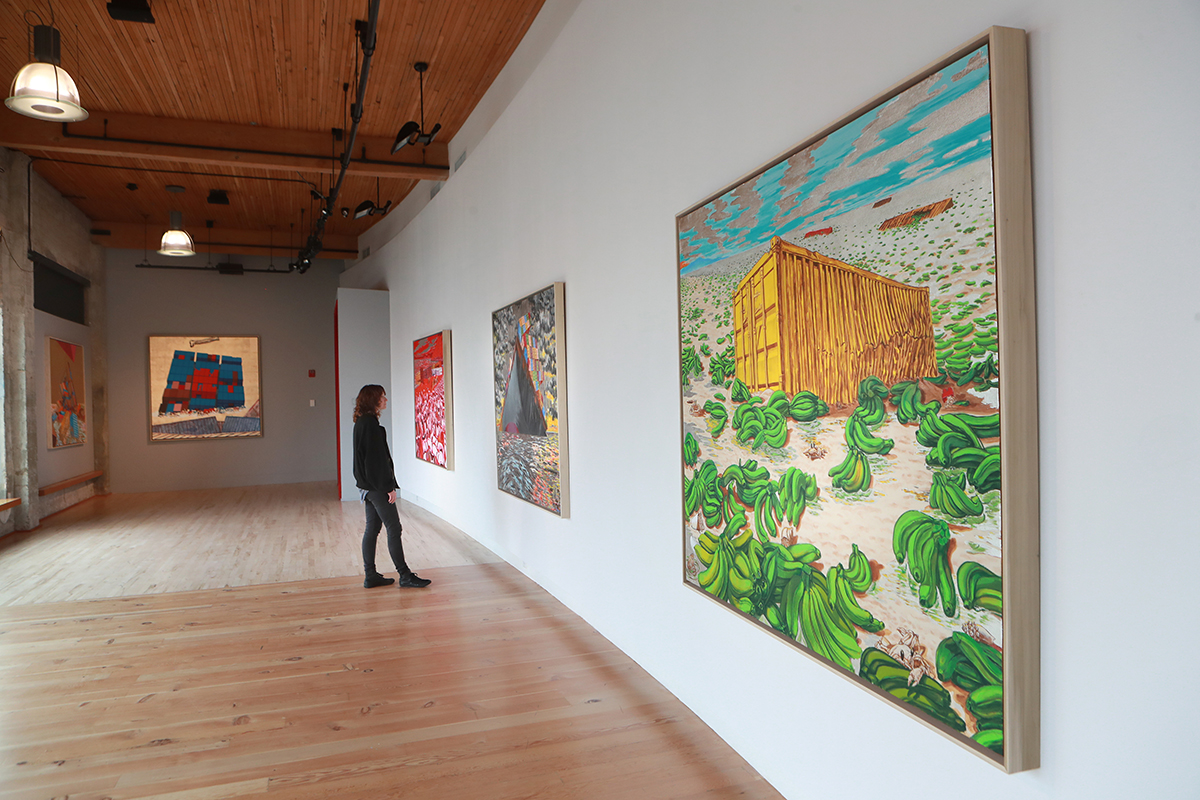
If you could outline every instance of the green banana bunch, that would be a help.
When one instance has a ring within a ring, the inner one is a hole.
[[[785,416],[789,414],[790,404],[786,392],[781,389],[777,389],[770,395],[765,404],[766,407],[774,408]]]
[[[738,537],[748,536],[752,533],[752,529],[746,525],[747,519],[745,509],[739,505],[731,516],[727,517],[727,522],[723,534],[726,537],[734,544],[735,548],[739,548],[743,545],[745,540]]]
[[[983,416],[964,413],[947,413],[940,416],[941,421],[949,431],[958,431],[972,438],[979,447],[979,439],[999,436],[999,412],[991,415]]]
[[[992,750],[1001,755],[1005,754],[1003,745],[1004,741],[1002,728],[996,729],[981,729],[972,737],[977,743]]]
[[[1000,437],[1000,414],[997,412],[990,415],[978,415],[962,413],[952,413],[944,416],[958,419],[970,427],[980,439]]]
[[[805,645],[818,654],[844,669],[851,670],[851,660],[862,654],[853,626],[833,608],[827,589],[828,584],[817,580],[818,572],[812,571],[809,576],[798,611],[800,631],[803,635]]]
[[[935,400],[925,403],[920,402],[921,394],[918,381],[903,381],[892,386],[889,395],[897,410],[897,418],[903,425],[919,421],[924,415],[938,410],[940,403]]]
[[[798,422],[810,422],[829,413],[828,405],[812,392],[806,391],[801,391],[794,396],[789,405],[787,413]]]
[[[971,692],[966,701],[966,709],[976,718],[977,732],[973,738],[977,742],[999,753],[1003,754],[1003,685],[984,685]]]
[[[993,353],[988,353],[986,358],[980,361],[962,363],[961,361],[954,363],[947,361],[947,368],[950,375],[959,386],[966,386],[972,383],[981,384],[988,382],[993,378],[999,377],[999,371]]]
[[[753,396],[745,400],[740,402],[738,407],[734,412],[732,419],[732,425],[735,430],[741,427],[745,419],[747,414],[754,414],[761,411],[762,398]],[[731,391],[731,395],[736,394]]]
[[[705,591],[723,600],[728,599],[728,572],[731,567],[725,548],[718,542],[716,548],[708,555],[709,559],[707,568],[699,572],[697,579],[699,586]],[[701,553],[706,550],[702,541],[696,548],[697,555],[702,560],[706,557]]]
[[[784,509],[779,497],[775,482],[767,481],[755,499],[755,528],[761,540],[766,541],[777,535],[779,521],[783,518]]]
[[[986,455],[973,470],[969,470],[968,479],[972,486],[981,494],[1001,488],[1001,459],[998,448],[989,448]]]
[[[804,575],[799,573],[788,579],[782,591],[779,604],[784,624],[784,631],[791,639],[796,639],[799,634],[799,617],[803,596],[807,583]]]
[[[962,438],[962,443],[955,446],[964,446],[981,447],[979,437],[971,423],[967,420],[971,415],[952,413],[928,415],[923,416],[916,436],[918,443],[928,447],[934,447],[943,436],[954,433]]]
[[[714,437],[720,434],[725,426],[728,417],[728,413],[724,405],[711,399],[705,403],[703,410],[709,415],[708,426],[710,431]]]
[[[1003,717],[1003,685],[984,685],[971,692],[966,701],[966,709],[978,718],[994,719]]]
[[[922,416],[916,433],[916,440],[922,447],[934,447],[942,435],[950,432],[948,427],[941,421],[941,415],[934,413],[929,413]]]
[[[700,453],[699,445],[692,433],[688,432],[684,437],[683,448],[684,463],[688,466],[694,467],[698,460]]]
[[[689,518],[694,514],[700,506],[702,488],[698,479],[690,478],[685,475],[683,489],[685,516]]]
[[[694,491],[698,493],[699,500],[698,505],[705,519],[705,523],[710,527],[718,526],[723,520],[723,497],[718,483],[719,479],[716,465],[712,459],[707,459],[695,472],[693,478]]]
[[[929,466],[946,468],[953,467],[968,466],[963,459],[968,451],[986,454],[979,446],[976,438],[967,436],[957,431],[951,431],[942,435],[927,455],[926,462]],[[982,461],[983,454],[977,460]]]
[[[865,454],[856,447],[850,446],[846,458],[841,464],[833,468],[829,474],[832,479],[832,485],[848,492],[856,492],[865,491],[870,488],[872,479],[869,463]]]
[[[735,352],[734,347],[729,346],[722,353],[713,355],[709,363],[709,371],[714,384],[724,386],[727,377],[734,375],[736,369]]]
[[[902,564],[907,561],[908,572],[919,585],[918,595],[921,607],[931,608],[941,594],[943,612],[949,617],[957,616],[957,594],[949,562],[948,546],[952,537],[947,523],[914,510],[910,510],[901,515],[894,525],[893,548],[897,561]]]
[[[751,400],[751,395],[745,383],[738,378],[734,378],[730,391],[731,400],[736,403],[743,403]]]
[[[820,558],[820,551],[816,546],[808,543],[799,543],[789,546],[771,542],[764,545],[765,549],[762,571],[765,585],[765,602],[783,603],[786,585],[795,577],[812,571],[810,564]]]
[[[852,591],[859,592],[866,592],[873,582],[869,559],[861,551],[856,544],[852,544],[852,552],[848,562],[848,567],[843,570],[843,574]]]
[[[965,491],[966,477],[963,473],[952,474],[936,470],[933,474],[931,490],[928,497],[930,506],[955,518],[977,517],[983,515],[983,504],[981,500],[968,496]]]
[[[973,485],[972,479],[979,466],[994,451],[998,452],[998,447],[985,449],[970,447],[955,448],[951,447],[943,460],[940,454],[931,460],[927,454],[927,464],[931,467],[937,466],[949,468],[961,468],[965,470],[967,481]],[[947,462],[934,464],[934,460]]]
[[[965,561],[960,565],[957,575],[957,584],[965,607],[973,609],[978,608],[987,610],[1002,616],[1003,604],[1002,579],[983,565],[973,561]]]
[[[759,465],[754,459],[735,465],[730,465],[720,477],[718,485],[721,490],[726,491],[732,488],[740,502],[748,507],[755,507],[758,503],[759,497],[771,487],[776,492],[777,488],[770,478],[770,474],[768,469]]]
[[[857,393],[858,407],[857,411],[861,412],[863,422],[869,427],[875,427],[883,422],[886,418],[885,402],[889,393],[887,387],[879,377],[869,376],[860,382]]]
[[[950,706],[951,698],[946,689],[926,674],[914,685],[909,685],[911,672],[887,653],[869,646],[862,654],[859,671],[860,676],[899,700],[921,710],[931,717],[948,725],[959,732],[966,732],[966,721]]]
[[[749,402],[739,406],[733,417],[732,424],[738,444],[749,444],[751,451],[764,443],[771,447],[780,448],[787,442],[788,430],[784,414],[778,408],[768,405],[764,406]]]
[[[783,576],[793,576],[803,564],[793,564],[793,557],[820,557],[814,546],[806,545],[812,553],[802,549],[794,556],[792,550],[773,543],[765,544],[753,535],[754,529],[746,523],[744,508],[732,518],[725,531],[718,535],[708,532],[701,533],[694,550],[698,558],[706,567],[698,576],[700,587],[722,600],[729,602],[745,613],[760,618],[774,601],[776,586]]]
[[[917,440],[922,446],[933,447],[941,436],[954,430],[967,437],[975,447],[981,447],[979,439],[998,437],[1000,433],[999,412],[990,415],[977,415],[961,413],[927,414],[921,418],[921,423],[917,433]]]
[[[955,631],[938,645],[935,661],[938,677],[941,681],[950,681],[971,692],[983,686],[1000,686],[1003,681],[1003,657],[1001,652],[993,646],[979,641],[961,632]]]
[[[869,633],[876,633],[884,628],[884,624],[859,605],[857,600],[854,596],[850,581],[846,576],[841,566],[836,565],[829,568],[827,576],[827,583],[829,591],[829,597],[835,610],[845,619]]]
[[[764,429],[752,444],[752,449],[758,446],[760,442],[764,443],[773,448],[781,448],[786,444],[788,436],[788,429],[785,414],[777,408],[769,407],[763,410],[764,424]]]
[[[681,352],[681,360],[682,385],[687,386],[692,376],[699,376],[703,373],[703,368],[701,359],[694,347],[689,347]]]
[[[706,532],[702,534],[695,550],[698,558],[708,566],[696,576],[700,587],[721,600],[732,602],[738,598],[749,598],[754,590],[757,573],[747,552],[738,549],[727,532],[715,537]],[[738,537],[744,545],[751,537],[748,529]]]
[[[799,525],[800,519],[808,502],[817,496],[818,490],[815,476],[809,475],[794,467],[789,467],[779,479],[779,500],[782,504],[783,519],[785,519],[794,527]]]
[[[694,547],[694,551],[699,560],[706,566],[711,565],[715,557],[719,545],[717,537],[706,531],[700,534],[698,544]]]
[[[894,440],[875,437],[869,430],[863,420],[860,406],[847,420],[845,430],[845,441],[849,447],[856,448],[866,453],[879,454],[888,454],[894,446]]]
[[[768,623],[776,630],[786,634],[788,633],[787,624],[784,618],[782,609],[777,605],[773,604],[766,607],[765,614]]]
[[[773,552],[776,560],[778,576],[781,580],[781,586],[793,577],[809,571],[809,565],[820,558],[820,551],[815,545],[808,543],[799,543],[789,546],[771,542],[766,545],[769,555]]]

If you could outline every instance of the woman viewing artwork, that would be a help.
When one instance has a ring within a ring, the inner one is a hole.
[[[390,585],[397,580],[382,576],[376,569],[377,538],[381,528],[386,526],[388,550],[398,573],[398,588],[421,588],[429,585],[432,581],[421,578],[411,571],[405,561],[401,539],[402,529],[396,505],[398,486],[384,428],[379,423],[379,415],[387,406],[386,392],[381,385],[365,385],[358,393],[353,418],[354,424],[353,443],[354,453],[353,474],[366,508],[366,525],[362,542],[362,550],[365,574],[364,588]]]

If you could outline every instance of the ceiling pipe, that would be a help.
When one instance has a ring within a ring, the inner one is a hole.
[[[296,270],[303,274],[311,265],[312,261],[322,249],[321,234],[336,202],[349,165],[363,111],[363,106],[369,75],[371,62],[376,44],[376,36],[379,6],[379,0],[370,0],[368,18],[365,28],[361,33],[361,41],[363,52],[360,83],[357,88],[356,99],[350,110],[352,123],[341,159],[341,168],[336,182],[325,199],[314,228],[305,245],[298,255],[297,260],[288,265],[290,270]]]

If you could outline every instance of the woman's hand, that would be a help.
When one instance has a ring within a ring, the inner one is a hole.
[[[394,488],[388,495],[388,500],[389,504],[396,504],[396,491]]]

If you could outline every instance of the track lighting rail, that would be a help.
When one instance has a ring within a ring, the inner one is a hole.
[[[352,123],[340,161],[341,168],[320,212],[313,231],[295,261],[289,264],[289,268],[304,273],[311,266],[311,262],[322,249],[322,235],[326,222],[335,205],[348,169],[362,116],[371,63],[375,49],[379,6],[379,0],[370,0],[368,18],[365,27],[355,26],[360,38],[363,55],[355,102],[351,105],[350,114]]]

